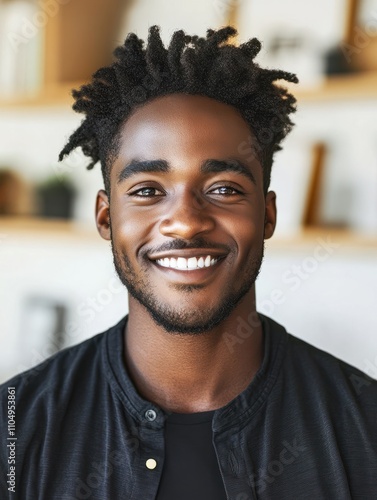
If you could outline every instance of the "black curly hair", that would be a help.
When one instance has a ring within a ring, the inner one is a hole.
[[[288,115],[295,111],[296,99],[285,88],[275,85],[275,81],[283,79],[289,82],[298,83],[296,75],[280,70],[262,68],[253,60],[262,47],[256,37],[238,46],[227,42],[229,38],[237,34],[235,27],[227,26],[216,30],[208,29],[206,37],[188,36],[183,30],[175,31],[167,48],[162,44],[159,26],[151,26],[149,30],[147,47],[135,33],[129,33],[123,45],[116,48],[114,54],[116,60],[110,66],[101,68],[93,74],[91,82],[72,92],[75,102],[72,109],[86,115],[81,124],[72,134],[59,156],[59,161],[77,147],[81,147],[83,153],[92,159],[87,168],[91,169],[100,161],[106,191],[110,196],[110,168],[119,146],[119,135],[121,126],[133,110],[156,97],[176,93],[197,94],[216,99],[237,108],[248,124],[256,140],[254,150],[263,167],[263,183],[265,195],[268,190],[274,153],[281,149],[280,143],[294,125]]]

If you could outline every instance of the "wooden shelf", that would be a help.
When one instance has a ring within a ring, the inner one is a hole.
[[[92,238],[100,241],[101,239],[96,230],[95,223],[85,224],[75,221],[33,217],[20,217],[2,216],[0,219],[0,239],[5,240],[13,235],[20,235],[27,236],[31,234],[36,234],[53,238],[57,237],[66,238],[70,240],[88,238]],[[270,240],[266,240],[266,246],[272,249],[294,249],[312,246],[318,244],[318,239],[330,240],[339,243],[344,248],[377,249],[377,235],[373,236],[369,236],[346,229],[340,229],[321,227],[316,228],[304,228],[300,231],[294,234],[285,236],[274,236]]]
[[[377,72],[367,72],[361,73],[330,77],[321,85],[317,88],[313,89],[305,89],[293,84],[288,86],[289,88],[296,97],[299,104],[302,102],[347,100],[356,99],[377,99]]]
[[[368,251],[372,251],[376,256],[377,242],[377,235],[368,235],[348,229],[341,229],[330,227],[305,227],[296,233],[285,236],[273,236],[270,240],[266,240],[266,247],[277,251],[285,250],[289,251],[306,249],[312,249],[322,242],[333,242],[339,245],[339,250],[343,251],[352,252],[359,250]]]
[[[73,82],[69,84],[49,85],[43,90],[37,94],[33,95],[3,99],[0,98],[0,108],[13,108],[34,107],[57,106],[65,106],[69,107],[73,103],[73,99],[71,95],[72,88],[77,88],[84,82]]]
[[[44,238],[72,240],[76,240],[91,239],[100,241],[101,239],[96,229],[94,220],[89,224],[85,224],[81,222],[71,220],[33,217],[0,216],[0,242],[6,243],[7,239],[12,240],[16,237],[22,236],[22,238],[26,238],[32,235]]]
[[[99,68],[111,62],[113,49],[121,42],[124,21],[133,3],[120,0],[82,0],[71,2],[57,3],[57,12],[49,16],[44,28],[43,37],[44,41],[42,58],[41,91],[34,95],[6,98],[0,95],[0,108],[59,106],[67,107],[72,104],[71,90],[90,80],[91,75]],[[297,85],[288,85],[284,81],[282,85],[287,86],[297,98],[299,103],[347,99],[377,99],[377,71],[332,77],[316,88],[306,89]],[[355,25],[356,0],[348,0],[348,20],[344,39],[348,39]],[[229,20],[232,24],[236,18],[237,6],[228,12]]]
[[[287,85],[283,83],[296,97],[299,104],[303,102],[329,101],[357,99],[377,99],[377,72],[363,73],[343,76],[331,77],[316,89],[306,89],[302,88],[298,85]],[[73,81],[73,82],[61,84],[48,84],[45,89],[36,95],[27,97],[19,97],[11,99],[2,99],[0,95],[0,107],[5,108],[57,106],[69,106],[74,102],[71,94],[72,88],[78,88],[85,82],[81,81]]]

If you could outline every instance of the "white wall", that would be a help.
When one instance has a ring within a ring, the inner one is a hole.
[[[377,378],[377,316],[376,312],[377,296],[377,248],[353,247],[336,238],[327,236],[302,246],[283,250],[274,248],[273,243],[266,245],[266,253],[261,273],[256,285],[258,310],[285,326],[288,332],[338,357]]]
[[[205,36],[207,28],[215,28],[224,23],[229,4],[229,0],[192,0],[189,2],[183,2],[167,0],[159,0],[151,2],[150,0],[139,0],[133,4],[125,19],[121,38],[124,38],[129,31],[135,32],[141,38],[146,39],[148,32],[148,28],[153,25],[159,25],[161,28],[161,37],[164,43],[168,43],[174,31],[181,29],[186,30],[187,34]]]
[[[48,318],[29,318],[33,324],[29,324],[25,315],[25,306],[30,297],[39,297],[59,303],[65,304],[69,312],[67,325],[62,333],[64,337],[64,345],[72,345],[106,329],[128,312],[127,292],[118,279],[113,268],[110,245],[94,233],[83,236],[78,228],[76,235],[67,235],[42,231],[30,234],[13,230],[6,233],[0,229],[1,237],[0,252],[0,274],[1,278],[0,299],[1,308],[0,325],[0,381],[40,362],[55,350],[55,342],[50,333],[43,337],[42,332]],[[40,334],[35,324],[36,320],[41,325]]]

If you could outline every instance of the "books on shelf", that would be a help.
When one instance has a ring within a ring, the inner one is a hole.
[[[42,81],[44,26],[44,13],[35,1],[16,0],[11,2],[0,3],[0,94],[1,98],[14,98],[20,96],[31,96],[35,94],[41,89]]]

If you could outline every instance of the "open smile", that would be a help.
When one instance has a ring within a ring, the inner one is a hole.
[[[199,279],[200,280],[208,278],[212,275],[212,271],[225,259],[227,255],[214,250],[201,251],[198,249],[188,249],[185,251],[170,252],[163,254],[151,256],[150,259],[160,271],[171,273],[174,275],[183,277],[184,276],[191,281],[195,275],[195,280]]]
[[[183,257],[173,257],[169,258],[167,257],[155,260],[162,267],[174,269],[182,271],[188,271],[211,267],[217,263],[220,259],[220,257],[214,257],[210,255],[205,255],[197,257],[191,257],[187,258]]]

